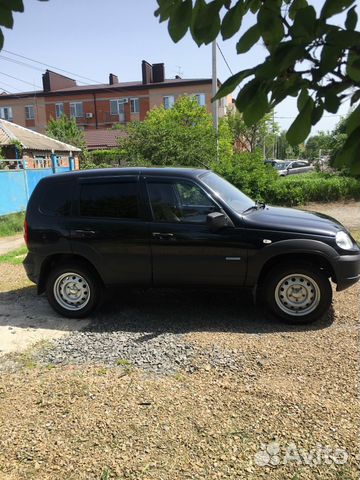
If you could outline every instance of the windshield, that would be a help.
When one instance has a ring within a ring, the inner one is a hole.
[[[237,213],[242,213],[249,208],[255,205],[255,202],[243,193],[230,183],[221,177],[212,172],[210,172],[201,177],[202,182],[210,188],[215,194],[215,195],[221,199],[230,207]]]
[[[286,163],[278,163],[274,165],[274,168],[278,170],[281,170],[286,169],[287,165]]]

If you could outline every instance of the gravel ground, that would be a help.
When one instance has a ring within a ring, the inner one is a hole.
[[[332,309],[328,316],[314,325],[305,327],[288,326],[275,321],[253,306],[250,295],[231,292],[195,291],[180,292],[175,290],[123,292],[107,299],[104,306],[83,330],[73,322],[75,331],[61,338],[35,346],[18,355],[3,355],[0,365],[0,480],[144,480],[223,479],[234,480],[268,478],[272,480],[348,480],[358,478],[359,449],[358,444],[360,419],[358,406],[359,370],[359,284],[335,295]],[[30,294],[20,266],[8,268],[0,265],[0,299],[10,312],[21,304],[30,306]],[[40,296],[39,306],[47,301]]]

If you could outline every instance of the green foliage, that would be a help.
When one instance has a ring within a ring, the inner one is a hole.
[[[311,202],[325,202],[354,199],[357,200],[360,198],[360,187],[358,181],[354,178],[334,174],[316,173],[309,173],[307,174],[295,175],[283,178],[279,178],[275,183],[269,186],[266,197],[266,202],[281,205],[296,205]]]
[[[0,4],[0,25],[4,27],[12,29],[14,21],[13,16],[13,12],[24,12],[24,6],[22,0],[11,0],[9,1],[2,1]],[[3,47],[4,37],[1,27],[0,30],[0,51]]]
[[[313,162],[319,159],[320,155],[329,155],[333,147],[333,138],[331,134],[323,132],[319,132],[319,133],[313,136],[309,137],[306,143],[305,148],[305,156],[309,161]]]
[[[242,191],[251,197],[259,199],[264,199],[269,185],[278,180],[278,175],[273,167],[264,164],[263,157],[259,150],[255,153],[243,152],[224,159],[219,162],[212,164],[212,168],[215,172],[224,177]]]
[[[295,206],[309,202],[322,201],[333,201],[355,199],[360,199],[360,185],[356,179],[342,175],[319,173],[310,173],[280,178],[272,167],[264,164],[260,152],[254,153],[241,153],[212,165],[212,169],[222,176],[252,198],[260,200],[270,204],[288,206]]]
[[[212,124],[212,120],[205,107],[199,106],[195,99],[185,96],[178,99],[170,110],[165,110],[163,106],[155,108],[148,112],[146,119],[142,122],[133,122],[128,127],[128,137],[119,139],[119,147],[128,163],[148,161],[155,165],[162,166],[176,165],[189,166],[208,166],[216,156],[216,149],[215,134]],[[220,134],[221,140],[218,151],[224,152],[227,150],[226,139],[229,135],[227,128],[224,124],[219,130],[225,135]]]
[[[10,214],[8,215],[0,216],[0,237],[4,237],[14,235],[23,231],[23,228],[25,216],[25,212],[20,212],[18,213]]]
[[[0,256],[0,264],[6,263],[14,265],[18,265],[22,263],[27,253],[27,248],[24,246]]]
[[[85,139],[83,131],[79,129],[74,118],[70,118],[63,114],[59,119],[55,119],[51,118],[47,124],[46,135],[79,148],[83,150],[85,149]]]
[[[118,167],[122,165],[123,155],[119,149],[112,149],[108,150],[98,150],[88,151],[85,156],[82,162],[82,169],[105,168],[114,167]]]
[[[274,121],[272,113],[268,113],[254,124],[249,127],[244,120],[243,115],[237,111],[233,112],[229,111],[227,115],[223,121],[227,121],[232,135],[233,141],[237,148],[240,148],[249,152],[255,152],[257,148],[262,148],[266,156],[266,152],[269,151],[270,147],[273,143],[276,136],[279,131],[279,125]]]
[[[10,144],[14,145],[15,148],[17,152],[17,158],[21,159],[22,158],[23,150],[23,146],[21,142],[17,139],[12,139],[10,142]]]
[[[240,32],[241,36],[236,47],[239,54],[248,52],[261,38],[269,53],[263,62],[233,75],[221,86],[215,98],[220,98],[228,94],[241,84],[241,88],[236,100],[236,105],[248,127],[257,123],[262,116],[271,110],[288,96],[298,97],[298,115],[288,130],[287,139],[294,147],[304,141],[309,134],[312,126],[320,120],[324,112],[336,113],[342,102],[350,96],[352,106],[360,101],[360,32],[356,31],[357,17],[354,0],[325,0],[319,13],[305,0],[214,0],[207,2],[200,0],[157,0],[159,6],[155,13],[161,22],[168,21],[170,37],[177,43],[189,30],[197,45],[208,44],[221,34],[224,40]],[[346,120],[347,125],[346,138],[337,156],[337,165],[349,165],[355,173],[360,174],[360,105],[353,117]],[[332,18],[339,13],[347,14],[344,26],[337,25]],[[249,17],[253,24],[245,33],[241,28],[244,17]]]
[[[295,146],[290,145],[286,137],[286,131],[282,131],[276,139],[276,150],[275,157],[278,159],[289,159],[308,158],[306,153],[304,144],[300,144]]]

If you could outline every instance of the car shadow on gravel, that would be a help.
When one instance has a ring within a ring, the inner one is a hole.
[[[329,310],[328,314],[314,324],[306,325],[291,325],[283,323],[265,311],[260,304],[255,307],[251,292],[237,290],[201,289],[184,289],[112,290],[105,293],[102,305],[92,316],[89,326],[85,327],[86,331],[97,332],[101,331],[108,332],[119,330],[126,332],[147,332],[137,340],[141,342],[147,341],[157,336],[166,333],[215,332],[227,332],[257,334],[276,332],[292,332],[299,331],[320,330],[331,326],[335,318],[333,308]]]
[[[21,288],[5,292],[0,292],[0,327],[14,328],[25,330],[29,329],[34,330],[40,329],[51,330],[72,331],[80,330],[89,323],[89,319],[81,321],[63,318],[53,311],[44,295],[38,297],[35,286],[28,286]]]
[[[267,313],[259,306],[254,305],[251,293],[237,290],[201,289],[130,289],[112,289],[105,292],[102,305],[88,318],[83,320],[67,319],[55,313],[50,307],[44,295],[37,296],[35,287],[30,286],[7,292],[0,292],[0,326],[15,326],[19,328],[46,329],[56,329],[72,331],[107,332],[119,331],[128,332],[140,332],[144,334],[136,341],[145,342],[165,333],[216,332],[233,332],[255,334],[278,332],[289,332],[324,329],[330,326],[334,320],[334,313],[332,308],[324,318],[310,325],[289,325],[281,322]]]

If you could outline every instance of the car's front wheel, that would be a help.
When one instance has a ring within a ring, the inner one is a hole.
[[[67,264],[55,267],[50,273],[47,280],[46,291],[49,303],[57,312],[66,317],[71,318],[82,318],[88,315],[92,312],[99,302],[101,294],[101,285],[95,274],[91,270],[80,264]]]
[[[272,269],[265,278],[264,287],[264,294],[267,307],[277,316],[290,323],[304,324],[312,322],[322,317],[329,310],[332,300],[332,289],[328,278],[322,270],[311,265],[301,264],[291,266],[280,265]]]

